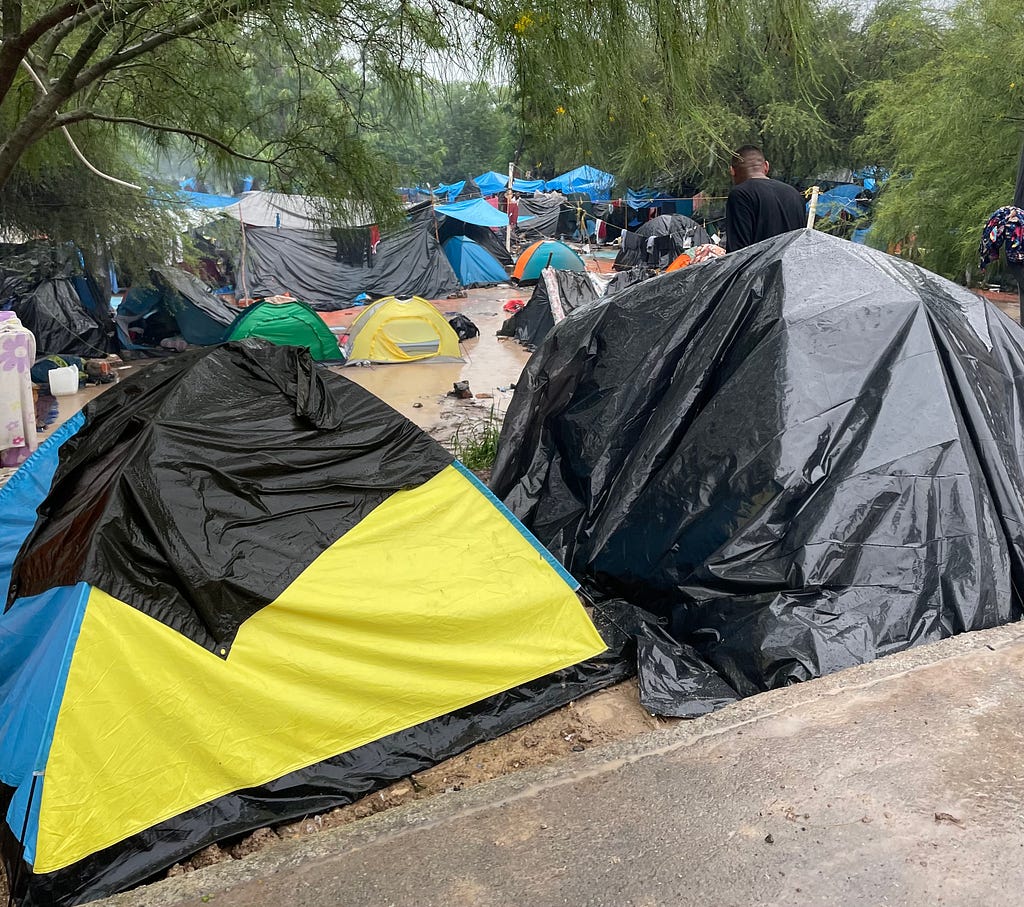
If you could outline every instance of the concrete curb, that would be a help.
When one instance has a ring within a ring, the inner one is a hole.
[[[812,681],[750,697],[711,715],[569,757],[548,766],[498,778],[465,790],[397,807],[347,825],[299,839],[274,844],[243,859],[220,863],[186,875],[167,879],[95,903],[104,907],[170,907],[179,903],[215,900],[216,893],[278,873],[286,873],[309,861],[328,859],[335,854],[355,851],[371,843],[440,824],[453,817],[469,815],[533,796],[539,787],[549,788],[615,770],[621,766],[667,753],[741,730],[745,726],[797,710],[813,701],[865,690],[943,661],[970,657],[974,653],[1020,644],[1024,656],[1024,625],[1017,624],[956,636]]]

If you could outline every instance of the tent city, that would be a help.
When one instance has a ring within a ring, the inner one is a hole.
[[[0,39],[0,902],[12,907],[279,907],[935,907],[1018,907],[1024,887],[1024,781],[1016,768],[1024,697],[1024,69],[1024,0],[465,0],[2,0]]]

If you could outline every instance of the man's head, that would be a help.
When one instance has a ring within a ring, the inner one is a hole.
[[[744,145],[736,150],[732,155],[729,169],[732,180],[735,185],[739,185],[749,179],[760,178],[766,178],[769,171],[769,164],[760,148],[754,145]]]

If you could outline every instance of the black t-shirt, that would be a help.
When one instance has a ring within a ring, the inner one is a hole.
[[[768,238],[807,226],[804,199],[800,192],[787,184],[768,178],[751,178],[734,187],[729,194],[726,207],[727,251],[732,252]]]

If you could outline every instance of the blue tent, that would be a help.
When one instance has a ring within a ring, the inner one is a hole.
[[[547,181],[546,188],[550,191],[558,191],[567,195],[576,193],[587,194],[593,202],[610,200],[610,193],[615,181],[613,175],[588,165],[584,165]]]
[[[475,177],[473,181],[484,196],[490,196],[505,191],[508,185],[508,179],[507,174],[503,174],[493,171],[487,171],[479,176]]]
[[[461,284],[466,287],[507,282],[509,277],[499,262],[479,244],[465,236],[453,236],[443,243],[444,251]]]
[[[479,198],[461,201],[451,204],[435,205],[435,212],[468,223],[486,227],[507,227],[509,222],[508,216],[484,200]]]

